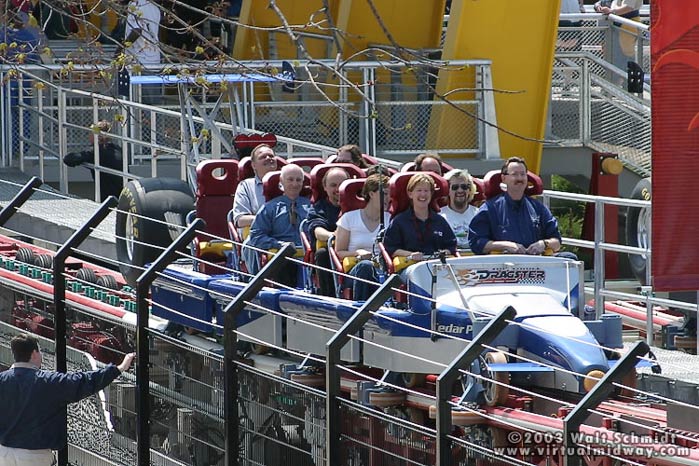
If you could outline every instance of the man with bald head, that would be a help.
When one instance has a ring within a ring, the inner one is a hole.
[[[297,165],[290,164],[282,167],[280,179],[283,194],[264,204],[256,215],[252,223],[247,243],[256,248],[266,250],[281,248],[283,243],[290,242],[301,248],[299,225],[307,217],[311,208],[310,199],[300,196],[304,182],[304,171]],[[284,267],[281,272],[277,275],[276,280],[289,286],[295,286],[297,282],[297,267]],[[254,274],[259,271],[256,262],[250,259],[250,254],[244,254],[245,261],[249,272]]]
[[[307,233],[311,241],[312,247],[316,247],[316,241],[327,244],[328,239],[333,235],[336,229],[336,225],[340,212],[340,184],[350,177],[344,169],[337,167],[328,170],[323,178],[323,186],[326,196],[315,203],[309,213],[307,225]],[[317,270],[320,295],[329,296],[335,296],[335,288],[331,273]],[[318,247],[315,251],[315,264],[322,267],[330,268],[330,259],[327,247]]]

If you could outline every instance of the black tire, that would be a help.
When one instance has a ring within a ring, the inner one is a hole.
[[[19,248],[15,254],[15,260],[21,262],[29,264],[34,264],[34,254],[32,250],[28,248]]]
[[[646,247],[648,240],[646,228],[646,218],[651,213],[649,209],[634,207],[628,207],[626,215],[626,244],[630,246],[639,247]],[[646,284],[646,259],[645,255],[627,254],[631,269],[635,277],[644,285]],[[644,178],[639,181],[634,188],[631,195],[631,199],[645,200],[650,201],[652,197],[651,178]]]
[[[35,256],[34,257],[34,265],[43,269],[53,269],[53,256],[49,254],[40,254]]]
[[[96,285],[103,288],[113,290],[118,290],[119,286],[117,281],[115,277],[111,275],[100,275],[96,281]]]
[[[97,284],[97,275],[93,269],[84,268],[80,268],[75,274],[75,278],[83,284],[83,285],[88,284]]]
[[[144,265],[155,260],[172,241],[183,231],[179,229],[169,229],[163,222],[185,226],[187,213],[195,207],[192,192],[187,183],[178,179],[162,178],[163,179],[152,178],[131,181],[123,189],[119,198],[116,222],[116,242],[120,271],[129,285],[134,286],[143,269]]]

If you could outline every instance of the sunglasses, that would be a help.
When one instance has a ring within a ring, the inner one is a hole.
[[[459,188],[466,191],[469,190],[470,190],[471,185],[469,184],[453,184],[455,185],[451,185],[450,188],[453,191],[457,191]]]

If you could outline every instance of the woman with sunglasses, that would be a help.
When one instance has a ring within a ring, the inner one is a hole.
[[[451,227],[457,239],[457,248],[460,250],[470,250],[468,239],[469,226],[472,219],[475,215],[477,211],[476,207],[470,204],[476,193],[476,186],[467,170],[453,169],[444,176],[449,185],[449,204],[441,209],[440,213],[447,221]]]
[[[379,188],[383,186],[384,194],[384,215],[383,224],[387,225],[391,216],[387,213],[389,197],[387,190],[389,177],[375,174],[368,177],[361,192],[361,196],[367,203],[364,208],[347,212],[341,216],[337,223],[335,248],[338,256],[343,262],[356,260],[356,263],[349,272],[352,276],[362,279],[377,281],[375,267],[371,260],[373,247],[381,224],[381,209]],[[345,282],[346,287],[352,287],[354,300],[366,300],[378,287],[359,280],[350,280]]]

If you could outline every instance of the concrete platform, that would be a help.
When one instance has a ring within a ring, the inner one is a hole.
[[[82,225],[90,218],[99,205],[95,202],[62,194],[48,185],[43,184],[4,226],[3,234],[10,236],[21,236],[32,241],[36,244],[54,250],[63,243]],[[116,260],[115,235],[114,237],[116,215],[113,211],[92,233],[79,249],[108,260]],[[16,169],[0,169],[0,207],[5,207],[9,202],[32,177]]]

